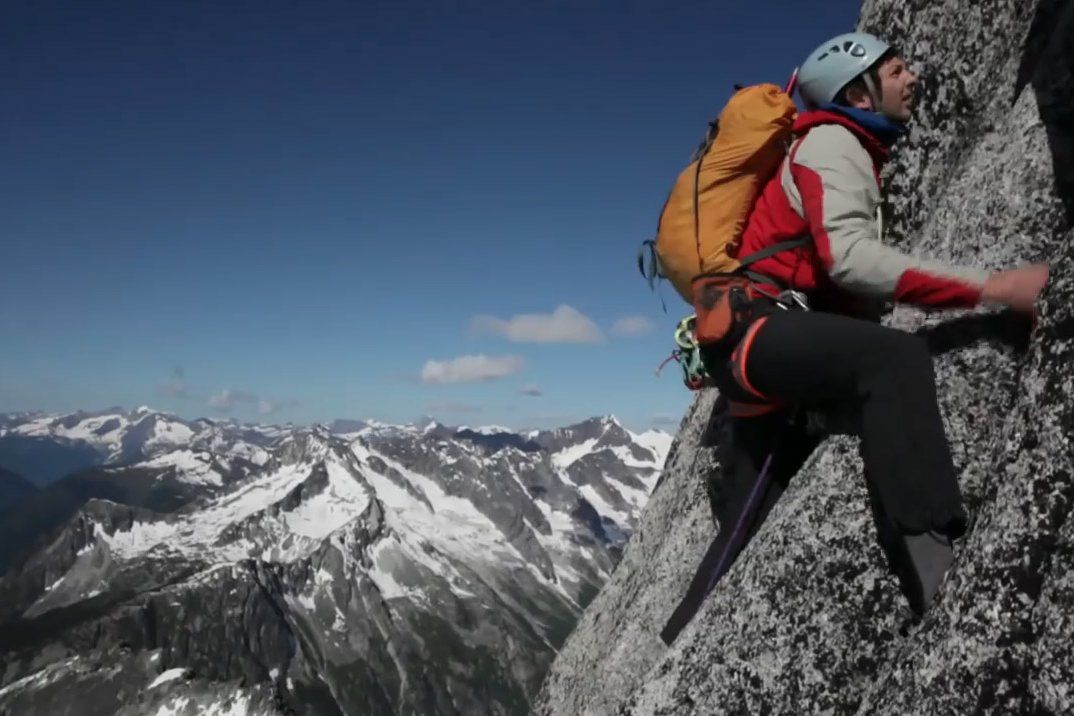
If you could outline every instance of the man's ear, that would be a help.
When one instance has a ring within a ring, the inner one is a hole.
[[[845,96],[847,104],[853,107],[872,110],[874,109],[872,99],[864,83],[861,79],[857,79],[848,85],[845,90]]]

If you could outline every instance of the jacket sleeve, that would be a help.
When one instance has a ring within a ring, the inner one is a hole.
[[[950,266],[941,262],[918,258],[881,243],[876,212],[880,202],[878,180],[871,157],[846,128],[835,126],[821,126],[813,129],[798,146],[790,170],[801,200],[801,211],[807,221],[823,266],[835,284],[848,291],[884,300],[935,307],[972,307],[980,301],[982,287],[990,272],[974,268]]]

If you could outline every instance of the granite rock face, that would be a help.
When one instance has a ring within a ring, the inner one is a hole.
[[[926,336],[934,353],[941,407],[971,522],[933,608],[920,621],[913,618],[876,542],[855,436],[832,436],[813,454],[756,537],[675,643],[666,648],[657,635],[683,593],[716,528],[706,498],[704,481],[720,477],[707,429],[716,396],[701,393],[683,423],[662,477],[618,566],[554,661],[535,703],[533,714],[882,714],[1070,713],[1074,708],[1074,522],[1068,518],[1074,503],[1074,266],[1074,3],[1045,0],[989,0],[934,3],[921,0],[866,0],[859,25],[898,44],[923,79],[923,98],[911,136],[898,147],[887,172],[886,240],[909,251],[994,270],[1041,259],[1053,265],[1036,330],[996,312],[926,312],[901,306],[884,322]]]

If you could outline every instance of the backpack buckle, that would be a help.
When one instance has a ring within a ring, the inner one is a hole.
[[[796,306],[802,310],[810,311],[810,309],[807,298],[804,293],[792,289],[788,289],[778,294],[776,303],[781,308],[785,310]]]

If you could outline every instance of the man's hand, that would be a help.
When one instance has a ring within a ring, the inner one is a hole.
[[[1049,265],[1045,263],[1036,263],[994,273],[985,281],[980,298],[983,303],[1003,305],[1021,313],[1034,313],[1035,305],[1049,277]]]

